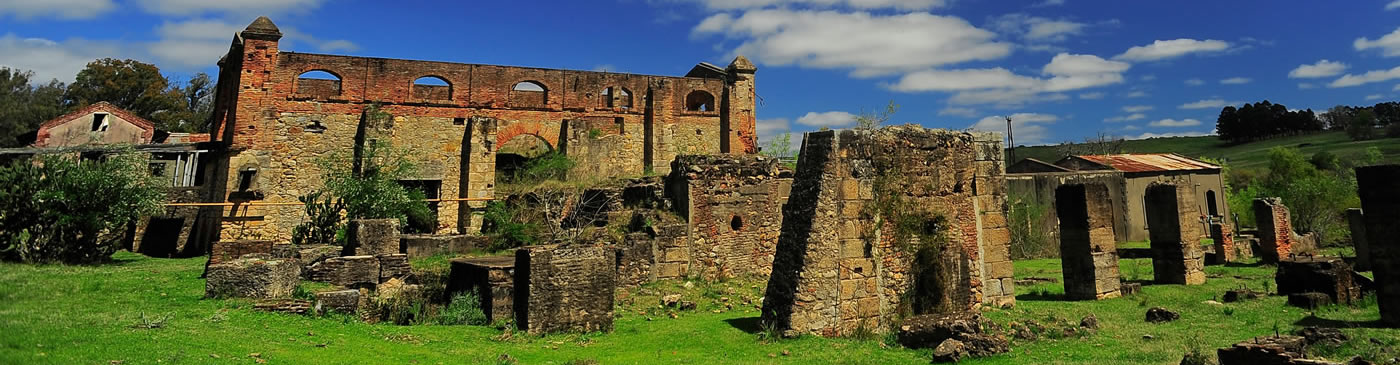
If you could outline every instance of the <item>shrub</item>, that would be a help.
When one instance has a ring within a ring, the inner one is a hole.
[[[483,216],[483,232],[492,237],[491,250],[500,250],[514,248],[534,244],[538,241],[537,237],[541,228],[536,225],[528,222],[518,213],[519,208],[511,206],[507,202],[497,201],[487,202],[486,210]]]
[[[470,291],[466,291],[458,294],[453,297],[449,305],[439,313],[436,319],[436,323],[442,325],[484,325],[490,323],[481,307],[480,300],[476,294]]]
[[[511,180],[516,183],[525,184],[536,184],[548,180],[561,180],[565,179],[567,172],[575,166],[575,162],[563,153],[556,151],[552,151],[531,160],[522,168],[515,173]]]
[[[357,158],[336,154],[319,161],[325,174],[324,190],[343,202],[345,219],[399,219],[401,226],[411,227],[410,217],[421,219],[431,216],[431,211],[427,206],[424,193],[404,186],[399,181],[412,178],[415,168],[405,152],[394,148],[386,142],[377,141],[362,148],[362,154]]]
[[[309,193],[298,198],[304,205],[304,209],[308,219],[294,228],[292,236],[292,243],[298,245],[310,243],[317,244],[324,244],[339,243],[337,232],[343,229],[344,223],[342,213],[345,209],[345,204],[343,200],[329,196],[324,196],[323,192],[317,191]]]
[[[1008,224],[1011,237],[1011,251],[1014,259],[1053,257],[1058,255],[1058,245],[1051,241],[1048,233],[1055,227],[1047,227],[1045,218],[1049,210],[1049,203],[1042,201],[1038,201],[1031,196],[1020,194],[1012,194],[1008,199]]]
[[[119,247],[128,227],[142,216],[160,213],[164,197],[161,180],[149,174],[147,168],[148,154],[128,152],[115,153],[95,162],[54,155],[40,156],[31,161],[17,161],[0,169],[0,258],[11,261],[37,262],[91,263],[107,260]]]

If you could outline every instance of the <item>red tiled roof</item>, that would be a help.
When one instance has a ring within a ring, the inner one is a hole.
[[[1196,170],[1218,169],[1221,167],[1176,154],[1119,154],[1117,155],[1081,155],[1076,157],[1114,168],[1123,172],[1142,172],[1165,171]]]

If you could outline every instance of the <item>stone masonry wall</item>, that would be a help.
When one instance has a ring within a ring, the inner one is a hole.
[[[1356,263],[1354,266],[1357,271],[1371,271],[1371,264],[1369,239],[1366,231],[1364,211],[1358,208],[1347,209],[1348,224],[1351,234],[1351,238],[1356,256]]]
[[[1253,207],[1259,234],[1261,252],[1257,253],[1265,262],[1276,263],[1283,259],[1288,258],[1292,251],[1294,233],[1291,227],[1290,214],[1287,208],[1279,198],[1260,198],[1254,200]]]
[[[1055,204],[1060,221],[1060,250],[1066,295],[1071,299],[1091,300],[1119,297],[1120,279],[1113,222],[1112,205],[1107,186],[1100,184],[1062,185],[1057,191]]]
[[[688,222],[690,272],[709,278],[719,278],[746,275],[769,276],[782,220],[781,206],[786,203],[791,186],[790,171],[782,167],[778,160],[761,156],[723,155],[687,155],[678,157],[674,162],[668,184],[673,192],[685,195],[673,198],[680,213]]]
[[[1177,284],[1194,285],[1203,284],[1206,279],[1204,272],[1204,256],[1200,243],[1203,232],[1198,213],[1192,207],[1196,206],[1190,187],[1185,185],[1155,183],[1148,186],[1145,200],[1155,281],[1165,284]]]
[[[613,247],[580,245],[567,246],[531,246],[517,250],[515,268],[513,309],[517,326],[531,334],[540,334],[571,331],[588,332],[612,330],[614,295],[617,282],[616,251]]]
[[[1010,258],[1006,245],[1009,239],[1001,212],[1005,188],[1000,161],[1000,137],[993,134],[979,135],[903,125],[872,131],[825,131],[806,134],[788,204],[784,206],[784,219],[762,312],[762,319],[789,334],[809,333],[832,336],[854,333],[859,327],[881,331],[903,316],[946,311],[965,311],[983,302],[1009,304],[1013,297],[999,293],[994,297],[986,294],[987,283],[996,282],[999,289],[1010,293]],[[898,204],[899,210],[885,209]]]
[[[1377,297],[1382,320],[1395,327],[1400,327],[1400,223],[1400,192],[1400,165],[1380,165],[1356,168],[1356,173],[1360,198],[1364,215],[1372,269],[1377,287]]]

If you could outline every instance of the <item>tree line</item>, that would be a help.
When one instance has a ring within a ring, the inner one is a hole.
[[[1248,103],[1238,108],[1234,106],[1227,106],[1223,108],[1217,120],[1216,133],[1220,139],[1230,143],[1238,143],[1324,130],[1324,126],[1311,109],[1299,111],[1288,109],[1284,104],[1274,104],[1266,100],[1256,103]]]
[[[66,84],[55,79],[42,84],[35,80],[32,71],[0,67],[0,148],[22,146],[22,135],[36,130],[43,122],[94,103],[105,101],[153,122],[157,129],[172,132],[202,132],[208,129],[208,120],[212,112],[214,81],[205,73],[198,73],[184,82],[173,82],[154,65],[128,59],[104,58],[88,63],[84,69],[78,72],[72,84]]]
[[[1337,105],[1319,116],[1329,130],[1339,130],[1344,131],[1354,140],[1365,140],[1375,138],[1381,135],[1388,137],[1400,137],[1400,102],[1379,102],[1370,107]]]

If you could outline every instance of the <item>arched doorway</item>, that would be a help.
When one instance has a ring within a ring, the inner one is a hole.
[[[555,154],[554,148],[542,137],[532,134],[520,134],[508,140],[497,149],[496,156],[496,175],[498,184],[520,182],[530,180],[540,180],[552,178],[561,178],[564,176],[554,176],[558,171],[550,166],[540,166],[545,160],[553,158]]]
[[[1206,203],[1209,217],[1216,217],[1220,215],[1218,211],[1216,194],[1214,190],[1209,190],[1206,194]]]

